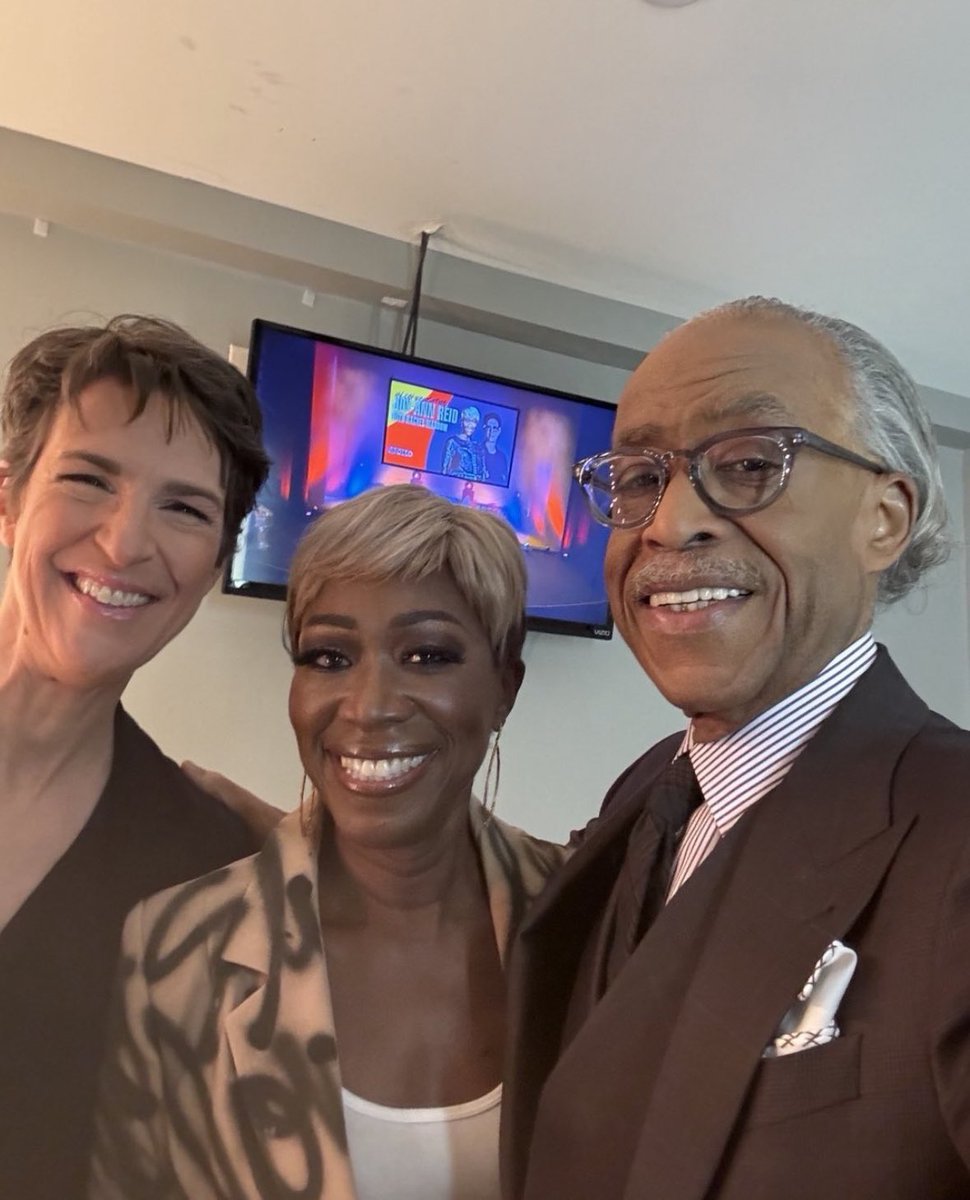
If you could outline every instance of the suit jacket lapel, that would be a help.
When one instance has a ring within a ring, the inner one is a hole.
[[[577,851],[561,867],[534,904],[522,929],[520,940],[528,946],[564,924],[563,915],[567,912],[570,917],[584,915],[583,925],[588,926],[596,917],[596,911],[590,903],[590,890],[605,883],[611,887],[614,879],[604,868],[604,860],[610,863],[618,851],[625,855],[627,834],[642,810],[645,797],[657,776],[670,761],[683,739],[681,735],[675,735],[659,743],[627,770],[612,787],[605,800],[600,815],[593,819],[580,836]]]
[[[673,755],[681,739],[678,735],[660,743],[629,768],[611,788],[600,816],[589,823],[576,852],[563,864],[534,903],[513,946],[509,968],[510,1018],[503,1098],[501,1146],[503,1189],[510,1197],[521,1194],[540,1093],[563,1048],[564,1027],[587,941],[599,938],[609,915],[606,910],[617,872],[625,854],[627,834],[642,809],[644,794]],[[577,1001],[586,1010],[591,1009],[598,997],[591,990]],[[589,978],[581,986],[592,989]]]
[[[683,1000],[651,1093],[626,1193],[631,1199],[649,1193],[671,1200],[701,1200],[713,1179],[766,1044],[828,942],[846,935],[873,896],[911,822],[893,819],[890,800],[892,776],[900,755],[927,718],[927,709],[904,683],[884,653],[823,726],[782,784],[742,820],[717,853],[734,860],[717,906],[705,914],[710,930]],[[646,974],[654,961],[649,937],[635,957]],[[680,892],[656,926],[675,918]],[[685,900],[694,881],[682,889]]]

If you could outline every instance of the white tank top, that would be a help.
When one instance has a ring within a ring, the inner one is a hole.
[[[462,1104],[440,1108],[400,1109],[376,1104],[342,1089],[349,1151],[358,1200],[499,1200],[498,1142],[501,1089],[501,1084],[487,1095]]]

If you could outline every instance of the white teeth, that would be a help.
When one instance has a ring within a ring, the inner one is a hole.
[[[682,592],[653,593],[648,597],[650,607],[671,606],[677,611],[692,611],[704,607],[711,602],[743,597],[750,594],[743,589],[722,587],[704,587]]]
[[[115,607],[135,607],[144,605],[150,602],[151,597],[146,594],[116,590],[100,584],[91,579],[81,576],[75,576],[75,586],[79,591],[102,604]]]
[[[339,760],[342,769],[352,778],[359,781],[390,781],[403,777],[415,769],[427,759],[428,755],[410,756],[403,756],[381,759],[362,758],[340,755]]]

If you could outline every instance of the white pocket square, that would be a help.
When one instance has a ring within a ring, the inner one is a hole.
[[[763,1057],[783,1056],[826,1043],[838,1037],[840,1032],[835,1017],[839,1006],[854,972],[857,962],[857,953],[839,941],[833,941],[821,956],[794,1003],[783,1018],[772,1042],[763,1050]]]

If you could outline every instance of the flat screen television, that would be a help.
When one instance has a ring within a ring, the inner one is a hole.
[[[323,510],[376,486],[418,482],[457,504],[474,505],[510,523],[524,551],[528,575],[528,628],[609,639],[613,627],[602,577],[607,531],[592,520],[570,470],[577,459],[609,447],[615,411],[611,404],[368,347],[258,319],[253,323],[248,370],[262,407],[272,472],[243,528],[225,576],[225,593],[282,599],[293,549],[306,525]]]

